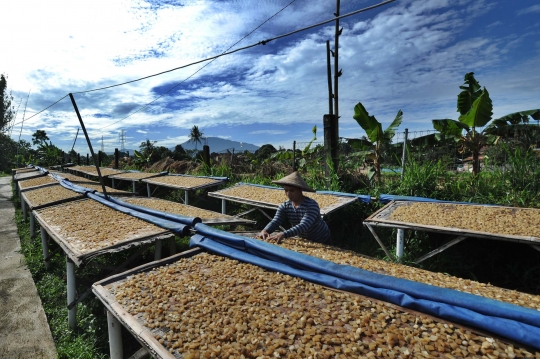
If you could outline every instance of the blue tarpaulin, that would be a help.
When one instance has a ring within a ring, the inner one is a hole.
[[[351,266],[336,264],[332,262],[292,251],[261,241],[232,234],[198,223],[195,227],[197,234],[191,238],[190,246],[201,246],[209,251],[268,269],[291,275],[326,286],[367,296],[468,326],[473,326],[536,348],[540,350],[540,312],[535,310],[497,301],[466,293],[375,273]]]
[[[106,206],[122,213],[132,216],[153,224],[159,227],[170,231],[177,235],[182,236],[187,236],[190,232],[190,227],[184,224],[178,223],[137,211],[130,208],[127,208],[107,200],[101,195],[90,193],[86,193],[87,197],[96,201],[97,201]]]
[[[150,214],[150,215],[165,219],[175,222],[185,224],[193,227],[196,223],[202,223],[202,219],[198,217],[187,217],[169,213],[145,207],[132,204],[113,197],[109,196],[109,201],[115,203],[124,207],[129,208],[135,210],[139,212]]]

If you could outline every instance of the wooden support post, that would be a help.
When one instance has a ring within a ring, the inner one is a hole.
[[[405,134],[404,139],[402,153],[402,165],[401,176],[401,180],[403,180],[404,176],[405,166],[406,154],[406,150],[408,135],[408,130],[406,127],[405,132]]]
[[[121,323],[107,310],[107,318],[109,339],[110,355],[110,359],[124,359],[123,352],[123,348],[121,330]]]
[[[89,163],[89,155],[87,152],[86,160],[86,164],[88,167]]]
[[[162,255],[162,240],[157,240],[155,243],[155,251],[154,260],[156,261],[161,259]]]
[[[366,226],[368,229],[372,234],[387,256],[388,256],[388,258],[392,259],[392,256],[386,247],[378,236],[374,230],[371,226],[366,224]]]
[[[119,152],[117,148],[115,148],[114,155],[114,169],[118,169],[119,165]]]
[[[80,153],[78,153],[77,156],[77,165],[80,165],[81,161],[80,163]]]
[[[67,255],[66,257],[67,282],[67,303],[68,305],[73,302],[76,298],[76,288],[75,269],[75,265]],[[71,329],[75,330],[77,325],[76,317],[76,313],[77,305],[68,310],[68,322]]]
[[[42,244],[42,250],[44,261],[45,268],[48,270],[50,267],[49,253],[48,244],[48,235],[46,231],[42,226],[40,229]]]
[[[175,254],[176,254],[176,244],[175,237],[173,237],[168,240],[169,248],[169,255],[171,256]]]
[[[206,166],[209,167],[210,167],[210,154],[209,147],[208,145],[204,145],[203,148],[203,160]]]

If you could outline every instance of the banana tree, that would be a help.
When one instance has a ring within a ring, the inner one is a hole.
[[[540,117],[540,110],[533,110],[521,112],[508,115],[492,121],[493,107],[489,94],[486,88],[482,88],[479,83],[474,77],[474,73],[470,72],[465,75],[464,80],[464,85],[460,86],[462,92],[458,95],[457,104],[457,110],[460,114],[458,120],[446,119],[436,120],[432,120],[433,126],[439,133],[437,134],[439,139],[446,138],[454,138],[459,145],[458,150],[462,153],[469,150],[472,154],[473,160],[473,174],[476,175],[480,172],[480,164],[479,157],[480,151],[485,145],[495,143],[508,129],[512,125],[528,122],[528,116],[535,118]],[[478,128],[485,128],[479,132]]]
[[[382,124],[378,122],[374,116],[370,116],[364,106],[359,102],[354,108],[355,113],[353,117],[364,130],[367,134],[367,138],[373,147],[373,155],[374,165],[368,173],[370,179],[376,176],[379,183],[381,179],[381,175],[380,162],[383,156],[383,149],[385,145],[390,144],[391,140],[394,136],[397,129],[402,121],[403,113],[400,109],[393,121],[383,132]]]

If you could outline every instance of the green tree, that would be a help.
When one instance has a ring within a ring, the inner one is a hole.
[[[47,141],[50,140],[46,133],[46,131],[42,130],[36,130],[32,136],[32,144],[37,146],[42,145]]]
[[[377,121],[374,116],[370,116],[364,106],[359,102],[354,108],[355,113],[353,117],[364,130],[367,134],[367,138],[373,147],[372,154],[374,165],[370,170],[369,176],[371,179],[375,175],[379,183],[381,179],[381,174],[380,163],[384,155],[384,147],[390,145],[391,141],[394,136],[397,129],[402,122],[403,112],[399,110],[393,122],[383,131],[381,123]]]
[[[194,125],[190,131],[189,138],[190,138],[190,142],[194,142],[197,150],[197,143],[201,143],[201,138],[202,138],[204,134],[199,130],[198,126],[196,126]]]
[[[186,160],[190,159],[189,154],[188,156],[182,145],[176,145],[174,150],[172,153],[172,157],[173,159],[178,161],[181,160]]]
[[[11,94],[7,89],[7,80],[4,74],[0,74],[0,95],[2,99],[2,102],[0,106],[0,132],[5,132],[7,129],[10,123],[13,118],[14,113],[14,109],[12,106],[12,102],[13,98]]]
[[[537,120],[540,118],[540,110],[532,110],[519,112],[507,115],[492,121],[493,105],[486,88],[482,88],[479,83],[474,77],[474,72],[468,72],[464,78],[464,84],[460,87],[461,91],[457,99],[457,110],[460,114],[458,120],[445,119],[437,120],[432,120],[434,128],[439,131],[438,138],[454,138],[459,144],[459,152],[471,151],[473,159],[473,174],[476,175],[480,172],[480,163],[479,158],[480,150],[488,144],[495,143],[501,137],[508,133],[508,129],[515,127],[517,125],[528,123],[530,116]],[[484,127],[480,132],[478,129]]]

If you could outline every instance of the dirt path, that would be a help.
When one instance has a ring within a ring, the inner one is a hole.
[[[10,200],[11,196],[11,177],[1,177],[0,182],[0,358],[21,359],[32,358],[56,358],[57,354],[48,323],[32,277],[24,261],[24,257],[20,252],[20,243],[14,218],[15,212],[13,204]]]

